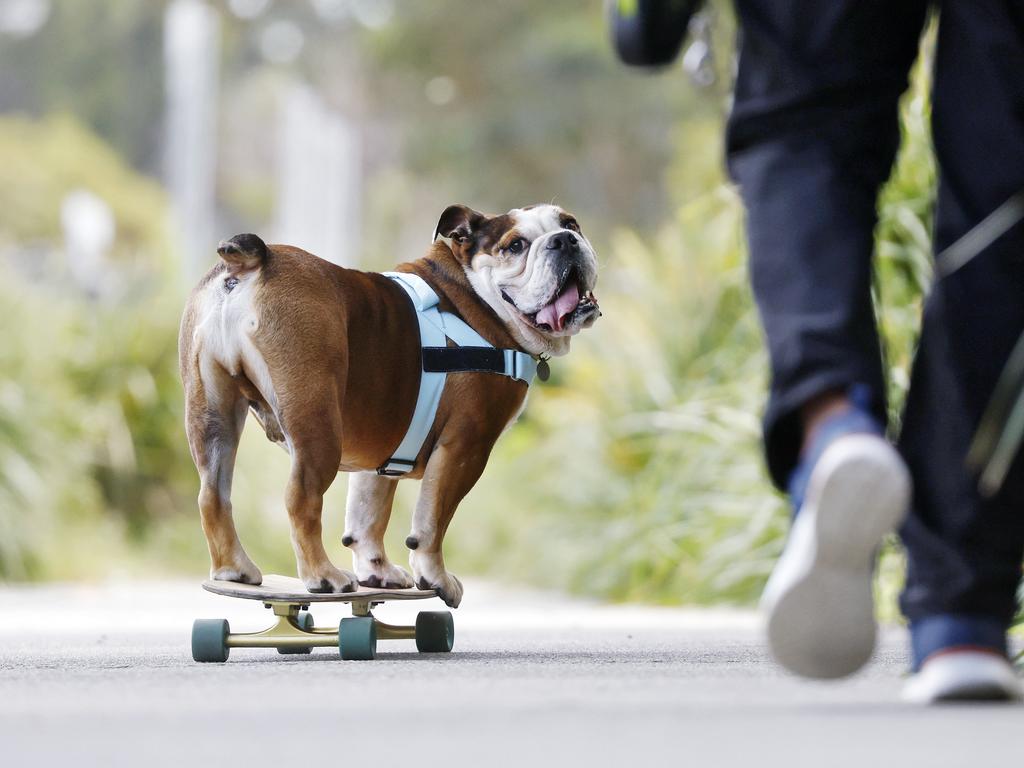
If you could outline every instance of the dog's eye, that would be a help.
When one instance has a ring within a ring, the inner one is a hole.
[[[580,234],[580,228],[578,224],[575,220],[570,220],[563,225],[565,229],[567,229]]]
[[[517,238],[510,243],[507,247],[508,251],[514,254],[518,254],[523,251],[527,244],[524,238]]]

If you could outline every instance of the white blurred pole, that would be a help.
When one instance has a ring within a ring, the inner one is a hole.
[[[93,295],[100,295],[105,284],[109,287],[109,280],[105,280],[104,269],[108,252],[114,244],[116,233],[116,220],[108,203],[87,189],[75,189],[67,194],[61,202],[60,217],[64,238],[65,254],[70,274],[82,289]]]
[[[282,100],[279,126],[278,165],[274,228],[275,241],[298,246],[322,258],[344,266],[353,266],[358,259],[360,228],[359,213],[361,148],[358,132],[349,120],[328,108],[317,94],[307,87],[296,85],[286,91]]]
[[[182,249],[184,278],[191,282],[213,263],[215,256],[215,187],[218,78],[220,49],[220,14],[201,0],[173,0],[166,9],[164,21],[164,45],[166,100],[166,139],[165,172],[172,205],[172,233]]]

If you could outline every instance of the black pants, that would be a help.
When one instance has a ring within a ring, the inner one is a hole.
[[[743,32],[735,101],[728,129],[728,164],[746,202],[753,286],[772,358],[772,387],[765,422],[766,451],[771,478],[782,488],[798,457],[801,439],[799,406],[819,393],[861,382],[875,393],[873,409],[885,419],[883,371],[869,292],[877,191],[889,174],[899,140],[897,102],[916,54],[928,4],[919,0],[735,0]],[[960,271],[935,285],[927,301],[900,444],[914,480],[914,505],[902,534],[910,557],[903,609],[911,621],[940,613],[978,614],[1007,622],[1013,614],[1024,546],[1024,461],[1018,456],[1004,489],[993,500],[982,500],[964,466],[966,451],[998,376],[1024,326],[1024,226],[1016,226]],[[951,244],[1024,185],[1024,0],[946,0],[941,7],[933,96],[933,135],[940,172],[935,232],[937,251]]]

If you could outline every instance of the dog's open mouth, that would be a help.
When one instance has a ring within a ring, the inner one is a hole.
[[[502,290],[502,297],[533,325],[544,332],[562,331],[567,325],[571,325],[579,319],[599,309],[598,303],[592,291],[587,291],[581,294],[579,277],[576,267],[571,267],[562,278],[558,289],[548,303],[534,313],[529,314],[522,312],[507,293]]]

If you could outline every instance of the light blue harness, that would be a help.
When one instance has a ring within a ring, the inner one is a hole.
[[[412,420],[403,439],[390,459],[377,469],[378,475],[401,476],[412,470],[424,442],[433,424],[448,373],[459,369],[437,370],[425,364],[426,353],[444,350],[449,339],[461,348],[478,348],[491,350],[496,349],[460,318],[437,308],[439,298],[423,278],[411,273],[384,272],[385,276],[393,280],[406,291],[416,311],[421,341],[421,373],[419,393]],[[530,354],[510,349],[499,350],[503,357],[503,368],[498,367],[486,369],[531,384],[537,371],[537,362]],[[482,370],[473,367],[460,370]]]

